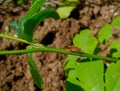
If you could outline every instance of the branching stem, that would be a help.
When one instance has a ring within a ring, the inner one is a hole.
[[[111,61],[115,62],[120,60],[116,58],[113,58],[101,56],[94,55],[81,52],[74,52],[66,50],[56,48],[46,47],[44,45],[44,48],[42,44],[39,44],[39,45],[32,43],[28,42],[22,39],[16,38],[11,36],[0,34],[1,37],[3,37],[15,40],[29,44],[33,46],[37,46],[39,48],[25,49],[21,50],[17,50],[3,51],[0,52],[0,55],[5,55],[20,54],[30,53],[37,52],[53,52],[57,53],[66,54],[78,56],[86,57],[96,59],[103,60]]]

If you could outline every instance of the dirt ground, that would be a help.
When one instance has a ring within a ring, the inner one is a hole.
[[[52,19],[47,19],[43,22],[37,25],[34,34],[34,39],[38,42],[42,43],[50,47],[54,47],[63,49],[67,46],[72,45],[72,39],[76,33],[81,32],[79,31],[83,29],[90,28],[92,31],[92,35],[95,36],[98,31],[101,27],[107,23],[110,23],[116,16],[120,16],[120,2],[115,2],[118,0],[110,0],[112,1],[106,0],[79,0],[79,4],[77,8],[72,12],[69,18],[65,19],[54,20]],[[33,82],[31,75],[29,71],[28,61],[28,57],[26,53],[21,55],[10,55],[0,56],[0,91],[39,91],[38,89]],[[40,53],[34,53],[33,56],[35,62],[41,75],[42,75],[44,82],[44,89],[41,91],[63,91],[65,88],[65,77],[64,73],[63,64],[67,55],[47,52],[46,53],[42,52]],[[8,21],[13,20],[19,19],[20,17],[24,16],[29,7],[29,4],[19,6],[14,4],[6,7],[1,6],[4,4],[0,4],[0,33],[1,33],[5,32],[6,26],[7,28]],[[10,50],[25,49],[27,45],[26,44],[11,40],[3,38],[0,38],[0,50]],[[115,28],[113,34],[114,32],[112,39],[110,40],[116,40],[120,39],[120,28],[119,30]],[[9,35],[13,35],[14,37],[15,33],[14,30],[10,28],[10,30]],[[107,55],[108,52],[103,48],[101,55]],[[58,0],[54,0],[52,1],[56,1]]]

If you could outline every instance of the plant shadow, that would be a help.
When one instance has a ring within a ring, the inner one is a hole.
[[[72,83],[68,81],[66,81],[66,91],[84,91],[84,89],[79,86]]]

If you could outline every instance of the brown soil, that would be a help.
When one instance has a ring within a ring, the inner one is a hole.
[[[94,3],[90,0],[80,0],[78,7],[74,10],[69,18],[63,20],[59,20],[47,19],[43,22],[38,25],[37,26],[35,30],[34,38],[36,41],[44,44],[51,47],[61,48],[63,49],[67,46],[72,45],[72,39],[76,33],[81,32],[79,31],[83,29],[90,28],[92,31],[92,35],[95,36],[98,31],[101,27],[107,23],[110,23],[113,19],[114,17],[119,16],[120,16],[120,3],[116,2],[108,2],[104,0],[103,1],[99,0],[94,0]],[[28,57],[26,53],[21,55],[12,55],[0,56],[0,91],[38,91],[38,89],[34,84],[31,75],[29,71],[28,61]],[[34,53],[33,56],[35,62],[39,71],[43,78],[44,82],[44,89],[41,91],[63,91],[65,88],[65,78],[64,73],[63,64],[67,55],[47,52],[46,53],[40,52],[42,53]],[[0,33],[4,32],[6,27],[8,23],[8,21],[18,19],[24,15],[28,8],[27,5],[25,6],[13,6],[16,7],[21,7],[19,9],[15,11],[16,8],[10,8],[10,11],[7,11],[0,13]],[[11,40],[3,38],[0,38],[0,50],[8,50],[23,49],[27,46],[26,44]],[[120,34],[118,29],[114,28],[114,35],[111,40],[115,40],[120,38]],[[105,49],[104,47],[100,55],[107,55],[108,51],[104,50]],[[14,30],[10,29],[9,35],[13,35],[15,34]]]

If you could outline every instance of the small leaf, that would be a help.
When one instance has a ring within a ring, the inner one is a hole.
[[[96,38],[94,37],[89,36],[91,35],[91,31],[88,29],[81,31],[80,34],[75,35],[75,37],[73,39],[73,44],[78,47],[84,52],[88,53],[93,54],[95,50],[97,45],[98,45],[98,42]]]
[[[60,7],[57,9],[57,13],[58,13],[61,19],[67,18],[71,13],[73,10],[74,8],[75,10],[75,6],[63,6],[65,7]]]
[[[79,57],[80,56],[69,55],[65,61],[64,66],[65,72],[66,70],[66,77],[68,75],[67,72],[72,69],[74,69],[76,65],[76,61]]]
[[[63,18],[67,18],[76,7],[78,2],[78,0],[62,0],[62,1],[59,5],[58,9],[57,10],[58,15],[59,13],[60,18],[65,19]]]
[[[99,35],[98,40],[99,38],[100,43],[106,44],[108,40],[112,37],[112,29],[111,25],[107,24],[101,28],[98,33],[98,37]]]
[[[120,41],[119,40],[117,41],[112,42],[112,44],[110,46],[110,53],[112,56],[113,57],[120,58]]]
[[[120,29],[120,17],[116,17],[111,24],[113,26],[119,27]]]
[[[115,63],[117,64],[114,63],[110,64],[106,72],[105,77],[106,87],[106,91],[120,91],[120,62]]]

